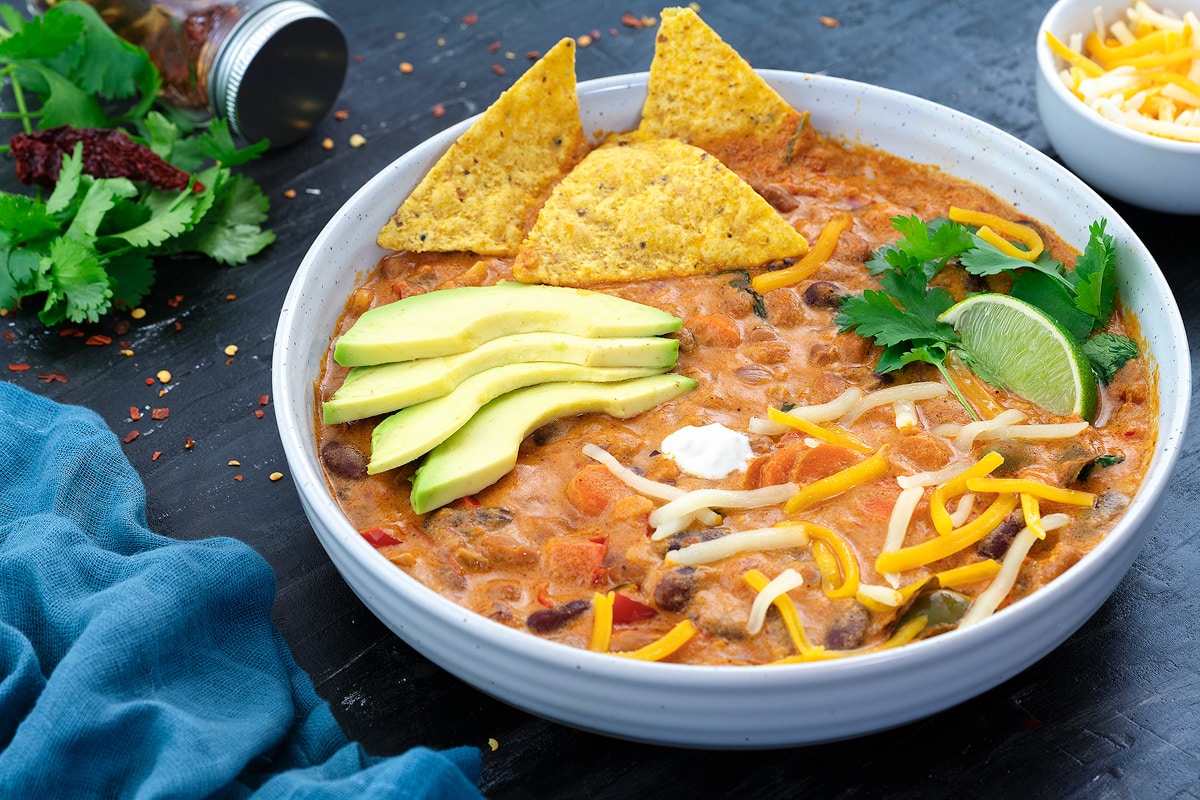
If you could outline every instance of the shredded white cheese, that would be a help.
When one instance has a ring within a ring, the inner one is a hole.
[[[881,552],[895,551],[901,548],[916,507],[923,496],[924,490],[920,485],[903,489],[893,507],[889,522],[884,544]],[[889,573],[882,576],[894,589],[899,587],[901,578],[899,573]]]
[[[895,401],[892,405],[895,416],[895,424],[897,429],[902,430],[914,428],[918,427],[918,420],[916,406],[913,400],[903,399]]]
[[[963,526],[966,522],[972,512],[976,495],[972,492],[968,492],[960,497],[955,511],[950,513],[950,518],[952,525],[956,528]]]
[[[894,403],[901,400],[915,401],[933,399],[944,395],[949,391],[944,384],[934,381],[926,381],[900,385],[874,391],[865,395],[855,403],[850,408],[838,421],[841,426],[848,428],[866,412],[877,406]]]
[[[809,543],[809,537],[805,526],[801,524],[749,530],[732,533],[717,539],[693,544],[667,553],[665,557],[665,562],[686,565],[697,565],[711,563],[742,552],[804,547]]]
[[[658,541],[671,533],[660,534],[658,530],[676,522],[680,518],[692,515],[699,511],[717,508],[753,508],[784,503],[798,492],[797,484],[787,483],[750,490],[699,489],[686,493],[651,512],[649,516],[649,524],[657,530],[651,538]]]
[[[1038,541],[1038,536],[1026,525],[1014,538],[1001,564],[1001,568],[989,586],[975,600],[958,624],[960,628],[974,624],[991,615],[1010,592],[1015,583],[1024,560],[1033,544]],[[1071,519],[1065,514],[1058,513],[1042,516],[1042,527],[1048,531],[1064,526]]]
[[[1072,423],[1037,424],[1010,424],[984,430],[975,437],[977,441],[982,441],[1006,438],[1021,439],[1055,439],[1075,437],[1087,429],[1088,423],[1084,421]],[[931,432],[937,435],[953,438],[957,436],[963,426],[956,423],[944,423],[933,428]]]
[[[897,484],[903,489],[934,486],[948,481],[970,467],[972,463],[960,462],[953,462],[940,470],[897,476]]]
[[[954,447],[961,452],[969,452],[977,437],[986,432],[993,429],[1023,422],[1026,417],[1025,413],[1017,409],[1006,409],[990,420],[981,420],[968,423],[962,426],[954,439]]]
[[[812,423],[819,423],[831,421],[843,416],[864,396],[863,391],[855,386],[847,389],[835,399],[825,403],[792,408],[785,413]],[[764,418],[755,417],[750,420],[750,428],[753,432],[771,435],[780,435],[791,428],[785,424]]]
[[[596,444],[588,443],[583,446],[582,453],[606,467],[610,473],[642,495],[655,499],[669,501],[684,495],[686,491],[678,487],[651,480],[624,466],[610,453]],[[712,526],[720,523],[721,517],[713,512],[702,510],[696,517],[704,524]]]
[[[894,608],[900,606],[904,600],[903,594],[895,588],[871,584],[860,584],[856,592],[856,598],[865,604],[874,603]]]
[[[767,584],[755,597],[747,623],[747,630],[752,635],[758,634],[761,630],[764,623],[766,614],[773,602],[780,596],[793,589],[798,588],[804,584],[804,578],[793,569],[787,568]]]

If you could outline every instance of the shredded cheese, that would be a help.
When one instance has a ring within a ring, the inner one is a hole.
[[[1008,438],[1016,439],[1040,440],[1074,438],[1087,429],[1088,423],[1084,421],[1069,423],[1033,424],[1010,424],[986,429],[977,434],[976,441],[983,441]],[[963,427],[955,423],[944,423],[933,428],[931,432],[938,436],[956,437]]]
[[[788,500],[784,508],[786,513],[795,514],[827,499],[842,493],[853,487],[882,476],[890,469],[886,446],[859,463],[807,485]]]
[[[904,539],[916,508],[924,493],[923,487],[913,486],[902,490],[892,510],[884,543],[881,552],[895,551],[903,546]],[[894,588],[898,588],[900,584],[900,577],[898,573],[886,573],[883,577]]]
[[[1106,27],[1097,10],[1094,30],[1065,44],[1047,33],[1049,47],[1068,65],[1060,74],[1063,84],[1086,105],[1110,121],[1155,136],[1189,142],[1200,142],[1200,52],[1196,38],[1200,20],[1191,10],[1181,17],[1154,9],[1143,1],[1127,10],[1128,22],[1120,19]]]
[[[816,423],[833,421],[844,415],[864,394],[862,390],[856,387],[850,387],[835,399],[825,403],[792,408],[787,413],[793,417]],[[752,417],[749,427],[752,432],[769,435],[779,435],[787,431],[791,426],[759,417]]]
[[[944,535],[938,536],[924,542],[895,551],[882,553],[876,558],[876,569],[878,573],[903,572],[920,567],[952,555],[976,543],[997,527],[1000,523],[1018,504],[1017,495],[1010,493],[999,494],[988,509],[969,523]]]
[[[948,534],[955,526],[946,505],[947,500],[960,494],[969,489],[968,482],[972,479],[988,475],[1003,463],[1003,457],[995,451],[990,451],[982,456],[977,462],[934,489],[931,495],[930,506],[931,518],[935,528],[942,535]]]
[[[767,610],[781,596],[794,589],[804,585],[804,577],[789,567],[759,590],[752,605],[749,617],[747,621],[747,630],[752,636],[760,632],[765,621]]]
[[[842,427],[849,428],[865,413],[873,408],[903,400],[914,401],[928,400],[943,396],[949,391],[945,385],[936,381],[923,381],[899,385],[877,390],[866,394],[851,406],[838,421]]]
[[[950,520],[953,527],[958,528],[965,524],[968,519],[973,508],[976,495],[972,492],[967,492],[960,497],[955,511],[950,514]]]
[[[818,660],[828,660],[850,656],[883,651],[901,646],[912,641],[927,627],[928,621],[926,615],[917,615],[894,631],[891,637],[882,643],[871,647],[845,651],[822,649],[809,653],[792,656],[772,662],[772,664],[782,664],[801,663]]]
[[[958,624],[960,628],[975,624],[992,614],[1008,595],[1016,581],[1022,565],[1030,549],[1037,540],[1037,535],[1027,526],[1019,532],[1011,544],[992,583],[975,600]],[[1066,525],[1070,518],[1063,514],[1051,514],[1042,518],[1042,525],[1045,530],[1053,530]]]
[[[902,489],[930,487],[947,482],[970,467],[971,463],[953,462],[939,470],[896,476],[897,483]]]
[[[615,599],[615,592],[603,593],[595,592],[593,596],[593,629],[589,649],[596,652],[607,652],[610,646],[613,624],[613,606]]]
[[[667,553],[665,557],[665,562],[686,565],[697,565],[711,563],[743,552],[782,549],[807,546],[810,542],[807,524],[790,524],[779,526],[735,532],[713,540],[695,543]]]
[[[643,647],[633,651],[617,651],[612,654],[622,657],[639,660],[652,661],[659,661],[669,656],[685,644],[696,632],[695,624],[690,620],[685,619],[677,624],[666,634],[655,641]]]
[[[1026,526],[1040,539],[1046,539],[1046,532],[1041,523],[1040,505],[1036,496],[1029,493],[1021,492],[1020,499],[1023,517]]]
[[[836,249],[841,233],[852,224],[852,217],[846,213],[837,213],[823,228],[812,248],[800,260],[790,267],[757,275],[751,281],[751,288],[759,294],[764,294],[775,289],[790,285],[805,279],[827,262]]]
[[[1008,492],[1027,493],[1043,499],[1066,504],[1082,506],[1094,506],[1097,496],[1092,493],[1061,488],[1030,479],[1006,478],[971,478],[966,481],[967,488],[973,491],[986,492]]]
[[[826,527],[813,524],[808,524],[808,532],[812,543],[811,548],[821,574],[823,591],[827,597],[834,599],[854,596],[860,583],[860,569],[856,554],[847,540],[839,534]]]
[[[907,585],[898,590],[902,597],[905,603],[930,581],[936,579],[941,588],[959,588],[994,577],[1000,570],[1001,564],[994,560],[988,559],[983,561],[973,563],[937,572],[932,577],[923,579]]]
[[[1033,227],[1015,222],[986,212],[964,209],[951,206],[948,215],[952,221],[977,226],[976,235],[1011,257],[1031,261],[1036,260],[1044,250],[1044,245],[1040,236]],[[1024,245],[1024,250],[1019,249],[998,234],[1006,236]]]
[[[898,430],[908,430],[918,428],[918,419],[916,405],[912,400],[906,399],[896,400],[892,405],[895,418],[895,425]]]
[[[619,463],[617,459],[601,447],[590,442],[582,447],[583,454],[605,466],[609,472],[645,497],[667,501],[675,499],[685,494],[684,490],[677,487],[650,480]],[[698,517],[705,525],[714,526],[721,522],[720,516],[710,511],[701,510]]]
[[[1023,422],[1026,417],[1025,413],[1017,409],[1008,409],[988,420],[979,420],[963,425],[954,438],[954,447],[961,452],[970,452],[977,437],[981,434],[993,429],[1018,423]]]
[[[801,431],[822,441],[854,450],[861,453],[870,453],[874,448],[850,432],[839,426],[824,427],[808,420],[774,408],[768,408],[768,421],[783,424]]]
[[[813,646],[809,641],[800,620],[798,612],[790,597],[784,592],[775,596],[772,602],[781,616],[795,647],[800,654],[809,654],[818,653],[824,650],[824,646]],[[743,579],[757,592],[762,592],[770,583],[764,574],[756,569],[752,569],[743,574]]]
[[[698,489],[683,494],[651,512],[649,516],[649,524],[657,530],[652,539],[659,540],[670,534],[660,535],[657,529],[684,517],[715,508],[753,508],[784,503],[797,494],[798,488],[795,484],[785,483],[752,490]]]
[[[881,611],[896,608],[904,602],[904,595],[895,588],[869,584],[860,584],[856,592],[856,599],[871,610],[877,610]]]

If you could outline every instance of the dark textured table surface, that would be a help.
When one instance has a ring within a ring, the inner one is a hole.
[[[375,754],[393,754],[415,745],[480,747],[484,750],[482,788],[492,798],[839,797],[1200,797],[1200,605],[1195,588],[1200,561],[1193,530],[1200,490],[1194,425],[1164,508],[1141,555],[1111,598],[1079,632],[1035,666],[969,702],[908,726],[851,741],[777,751],[705,752],[629,743],[577,731],[525,714],[468,687],[416,654],[365,610],[334,569],[314,536],[290,481],[268,478],[287,469],[271,408],[259,419],[260,398],[271,391],[271,350],[278,312],[295,269],[320,228],[360,185],[398,155],[446,126],[482,110],[528,66],[527,52],[544,51],[561,37],[601,34],[577,53],[580,80],[649,68],[655,29],[623,26],[623,14],[655,16],[660,7],[609,2],[453,0],[432,4],[347,0],[326,5],[347,32],[354,58],[337,108],[349,111],[347,119],[326,118],[312,137],[247,168],[272,199],[271,221],[280,239],[250,264],[230,269],[198,262],[162,268],[144,318],[115,336],[116,316],[86,330],[119,340],[105,347],[41,328],[32,312],[0,319],[0,364],[30,364],[28,372],[0,371],[0,378],[100,413],[118,435],[141,432],[125,449],[147,485],[150,527],[176,538],[232,535],[254,546],[272,564],[278,579],[277,623],[349,735]],[[704,3],[702,17],[757,67],[819,72],[902,90],[967,112],[1051,153],[1034,101],[1034,34],[1049,1],[995,4],[862,0],[818,5],[807,2]],[[1200,279],[1194,252],[1198,218],[1172,217],[1114,203],[1159,262],[1183,311],[1194,355],[1200,345]],[[130,407],[170,407],[166,420],[130,420]],[[163,368],[174,374],[165,396],[144,381]],[[68,375],[68,383],[42,383],[38,374]],[[356,132],[368,141],[357,149],[347,143]],[[0,185],[13,189],[9,166]]]

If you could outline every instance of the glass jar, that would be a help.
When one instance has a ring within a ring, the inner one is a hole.
[[[304,136],[332,107],[344,81],[349,55],[344,35],[334,20],[309,0],[246,0],[242,2],[218,2],[203,0],[86,0],[118,35],[146,50],[163,76],[162,98],[174,106],[227,118],[234,132],[252,142],[268,137],[274,147],[289,144]],[[58,0],[31,0],[31,10],[41,11]]]

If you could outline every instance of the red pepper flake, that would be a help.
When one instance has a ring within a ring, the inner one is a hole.
[[[481,507],[481,503],[473,496],[469,495],[462,498],[463,505],[471,509],[476,509]]]
[[[60,337],[72,337],[81,338],[84,336],[84,332],[77,328],[69,327],[70,328],[65,328],[60,331]]]
[[[432,114],[435,118],[439,118],[445,115],[446,111],[445,107],[442,103],[438,103],[433,106],[432,110]]]
[[[178,294],[167,300],[168,306],[175,308],[179,306],[182,302],[184,300],[184,296],[182,294]]]
[[[497,64],[493,64],[490,69],[494,73],[501,76],[505,75],[506,71],[503,65]]]
[[[362,63],[364,59],[365,58],[361,55],[354,55],[353,58],[354,63]]]
[[[144,383],[148,386],[153,386],[155,382],[155,378],[146,378]]]
[[[240,474],[236,474],[238,475],[233,476],[235,481],[240,482],[244,481],[244,476]]]
[[[39,374],[38,378],[45,383],[48,384],[55,382],[62,383],[68,383],[68,377],[66,374],[55,372],[49,372],[51,373]]]
[[[165,420],[169,417],[169,408],[153,408],[151,411],[151,418],[158,421]]]
[[[225,297],[225,301],[233,301],[237,299],[237,295],[233,293],[227,293]]]
[[[536,61],[540,56],[540,52],[536,50],[531,50],[526,53],[527,60],[528,59],[531,61]]]
[[[334,112],[334,116],[335,120],[339,121],[343,121],[349,118],[350,112],[346,109],[340,109]]]
[[[111,337],[101,334],[95,334],[89,337],[85,343],[88,346],[103,346],[111,344],[113,340]]]
[[[361,534],[372,546],[378,548],[390,545],[399,544],[399,541],[381,528],[377,527],[362,531]]]
[[[270,398],[269,394],[264,394],[259,396],[258,403],[261,406],[265,406],[269,404]]]
[[[195,444],[195,440],[189,436],[185,438],[184,448],[188,450],[193,448]]]
[[[156,461],[162,456],[162,451],[154,451],[151,458],[152,461]]]
[[[254,412],[254,416],[258,419],[262,419],[265,415],[264,411],[260,409],[256,409]]]
[[[127,433],[123,439],[124,443],[130,443],[136,439],[140,435],[138,430],[134,429]]]
[[[644,27],[643,23],[641,18],[632,13],[627,12],[621,16],[621,23],[626,27],[637,29]]]
[[[129,416],[132,421],[139,421],[142,417],[142,413],[137,407],[131,406],[129,410]]]
[[[838,27],[840,24],[839,20],[833,17],[827,16],[820,16],[819,19],[820,23],[826,27],[833,28]]]
[[[13,372],[17,372],[26,371],[30,369],[30,365],[26,363],[11,363],[8,365],[8,369]]]
[[[548,587],[545,583],[539,586],[536,596],[537,601],[542,605],[548,608],[553,608],[554,604],[548,593]]]
[[[501,41],[495,41],[488,46],[488,52],[494,54],[499,51],[502,45]]]
[[[593,40],[597,40],[601,38],[601,32],[597,29],[591,29],[589,34]]]
[[[11,341],[14,340],[14,334],[11,332],[4,332],[2,335],[4,339]]]
[[[182,323],[178,321],[174,323],[174,330],[179,333],[182,329]]]
[[[469,26],[476,24],[478,21],[479,17],[477,13],[471,13],[466,15],[463,19],[463,24]]]
[[[296,189],[290,188],[285,190],[283,194],[284,194],[285,198],[290,199],[294,199],[297,195]]]

